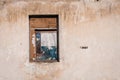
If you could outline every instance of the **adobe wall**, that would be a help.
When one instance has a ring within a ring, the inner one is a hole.
[[[100,1],[94,0],[1,0],[0,3],[0,80],[120,80],[120,44],[120,0],[98,0]],[[59,16],[59,30],[60,38],[59,36],[60,46],[60,62],[48,63],[30,63],[29,60],[29,15],[33,15],[50,14],[58,14]],[[85,46],[89,48],[87,49],[83,49],[80,47],[85,47]]]

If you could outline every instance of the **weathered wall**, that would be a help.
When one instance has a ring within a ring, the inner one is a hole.
[[[120,51],[119,46],[120,48],[120,0],[98,0],[100,1],[92,0],[0,0],[0,80],[120,80],[120,63],[119,65],[120,57]],[[50,63],[30,63],[29,60],[29,20],[28,15],[32,15],[30,14],[59,14],[60,38],[60,62]],[[83,49],[79,48],[82,46],[88,46],[88,49]]]

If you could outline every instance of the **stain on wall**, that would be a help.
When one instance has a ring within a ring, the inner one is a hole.
[[[45,0],[47,1],[41,0],[4,0],[0,1],[0,66],[0,80],[56,80],[119,80],[120,78],[120,69],[119,71],[120,63],[119,65],[120,57],[119,51],[120,43],[120,1],[118,0],[101,0],[97,1],[93,0]],[[29,62],[29,15],[33,15],[34,14],[38,15],[45,14],[58,14],[59,16],[59,24],[60,30],[59,28],[60,40],[60,62],[49,63],[45,63]],[[81,49],[80,46],[88,46],[88,49]]]

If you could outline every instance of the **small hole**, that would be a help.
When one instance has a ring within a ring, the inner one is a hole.
[[[80,46],[81,49],[88,49],[88,46]]]
[[[100,0],[95,0],[98,1]]]

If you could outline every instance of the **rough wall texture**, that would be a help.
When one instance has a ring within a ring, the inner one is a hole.
[[[120,48],[119,50],[120,44],[120,0],[98,0],[100,1],[94,0],[0,0],[0,80],[120,80],[120,62],[119,64],[120,58]],[[30,63],[29,60],[29,20],[28,15],[32,15],[30,14],[59,14],[60,38],[60,62],[50,63]],[[88,46],[88,49],[81,49],[82,46]]]

